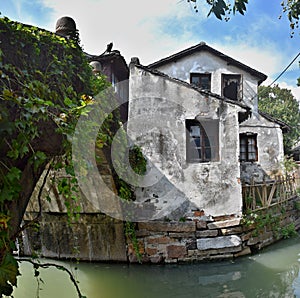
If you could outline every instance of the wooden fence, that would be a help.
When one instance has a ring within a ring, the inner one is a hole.
[[[253,179],[251,184],[242,184],[243,208],[245,210],[256,210],[262,208],[267,208],[275,204],[282,202],[291,198],[297,195],[297,185],[295,176],[291,176],[287,177],[277,177],[273,180],[265,180],[259,183],[255,183]]]

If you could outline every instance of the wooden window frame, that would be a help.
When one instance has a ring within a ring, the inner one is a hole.
[[[240,158],[239,158],[241,162],[257,162],[258,160],[258,153],[257,138],[257,134],[251,133],[243,133],[241,134],[240,135]]]
[[[214,136],[208,136],[207,132],[204,126],[210,123],[218,121],[216,120],[212,120],[198,121],[194,119],[186,119],[186,158],[188,163],[203,163],[215,161],[219,161],[219,124],[214,123],[215,129],[213,130]],[[199,127],[199,135],[192,135],[192,127]]]
[[[222,91],[222,96],[230,99],[233,100],[239,101],[242,100],[243,95],[242,80],[242,75],[240,74],[222,74],[222,87],[221,85]],[[225,80],[237,80],[238,82],[238,84],[236,92],[237,93],[236,98],[228,96],[227,97],[224,90],[225,88]]]
[[[192,84],[202,89],[203,90],[211,91],[211,73],[190,73],[190,84]],[[209,82],[207,86],[207,88],[202,88],[202,84],[198,84],[192,83],[192,79],[195,78],[199,78],[200,81],[203,78],[208,78],[208,82]]]

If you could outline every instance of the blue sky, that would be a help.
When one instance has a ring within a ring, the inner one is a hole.
[[[267,85],[272,82],[278,75],[300,51],[300,31],[296,32],[294,38],[290,38],[290,27],[285,15],[281,20],[277,19],[281,13],[281,0],[249,0],[245,16],[238,15],[232,16],[230,22],[220,21],[213,16],[207,17],[209,7],[205,5],[205,1],[199,0],[198,8],[199,12],[195,13],[192,6],[185,0],[130,0],[124,1],[94,0],[0,0],[0,12],[11,19],[38,26],[54,32],[57,18],[65,15],[73,17],[77,24],[82,44],[85,51],[92,54],[101,54],[105,49],[107,44],[112,41],[115,49],[120,50],[128,63],[131,57],[139,57],[142,64],[146,65],[202,41],[222,52],[266,74],[269,79],[263,84]],[[300,76],[299,57],[278,82],[283,87],[290,89],[300,102],[300,87],[296,87],[296,79]]]

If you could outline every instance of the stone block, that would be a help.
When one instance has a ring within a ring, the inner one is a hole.
[[[174,233],[176,232],[171,232],[170,234],[169,232],[169,237],[174,238],[195,238],[195,234],[194,232],[190,233],[185,232],[181,233],[180,232]]]
[[[251,250],[250,247],[245,247],[243,250],[234,254],[234,257],[238,257],[246,255],[251,254]]]
[[[258,246],[259,249],[263,249],[262,248],[267,246],[275,242],[275,240],[272,236],[271,238],[266,239],[261,242]]]
[[[241,218],[236,218],[232,219],[223,221],[219,221],[206,224],[209,229],[219,229],[228,227],[237,226],[240,224]]]
[[[196,254],[198,256],[207,256],[223,254],[232,253],[236,253],[241,251],[242,250],[242,246],[240,244],[239,246],[233,247],[222,248],[216,249],[202,250],[198,250]]]
[[[155,264],[160,263],[164,260],[163,259],[162,256],[154,256],[150,257],[150,262]]]
[[[204,230],[202,231],[197,231],[196,233],[196,237],[199,238],[214,237],[216,237],[218,234],[218,230]]]
[[[207,222],[203,220],[199,221],[197,221],[196,224],[197,229],[207,229]]]
[[[242,229],[243,230],[241,226],[236,226],[238,227],[227,228],[221,229],[221,231],[222,235],[227,236],[225,235],[230,235],[242,233]]]
[[[219,254],[220,253],[224,254],[229,253],[234,253],[242,251],[242,247],[240,244],[239,246],[226,248],[219,249],[217,250]]]
[[[260,234],[258,237],[259,237],[259,241],[262,242],[271,238],[273,238],[273,232],[271,231],[265,231],[265,232]]]
[[[185,243],[186,246],[188,250],[193,250],[197,249],[196,238],[192,238],[194,239],[183,239],[182,242]]]
[[[151,235],[150,234],[150,232],[146,230],[137,230],[136,233],[137,238],[138,237],[143,237]]]
[[[167,244],[172,242],[175,241],[170,238],[171,237],[165,236],[150,236],[146,238],[145,239],[148,244]]]
[[[211,256],[210,255],[208,259],[211,260],[223,260],[233,258],[233,254],[221,254],[219,255],[215,255]]]
[[[260,241],[259,237],[253,237],[249,238],[249,240],[247,241],[247,245],[254,245],[260,242]]]
[[[244,241],[246,241],[250,239],[252,234],[252,232],[248,232],[250,233],[243,234],[241,237],[241,240]]]
[[[158,249],[156,248],[150,247],[146,247],[146,253],[150,256],[156,255],[158,251]]]
[[[187,250],[185,245],[170,245],[168,246],[167,247],[167,253],[168,259],[180,258],[184,258],[187,254]]]
[[[177,259],[165,259],[165,263],[170,264],[176,264],[178,262]]]
[[[196,223],[192,221],[182,222],[170,222],[154,221],[152,222],[140,222],[138,225],[139,229],[144,229],[149,231],[160,232],[194,232],[196,229]]]
[[[195,256],[198,250],[188,250],[188,257]]]
[[[197,239],[197,247],[199,250],[218,249],[232,247],[237,247],[241,245],[242,243],[241,238],[235,235],[232,235],[228,236],[223,236],[212,238],[207,238]]]
[[[236,215],[223,215],[219,216],[215,216],[213,217],[215,221],[223,221],[230,220],[236,218]]]

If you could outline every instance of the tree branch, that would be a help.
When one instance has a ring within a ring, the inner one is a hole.
[[[83,295],[80,290],[78,284],[71,271],[67,268],[65,266],[52,263],[46,263],[40,264],[42,263],[35,262],[30,259],[27,259],[21,258],[16,260],[19,262],[27,262],[31,263],[34,267],[35,268],[44,268],[55,267],[56,269],[64,271],[68,273],[70,279],[75,287],[79,298],[85,298],[87,297]]]

